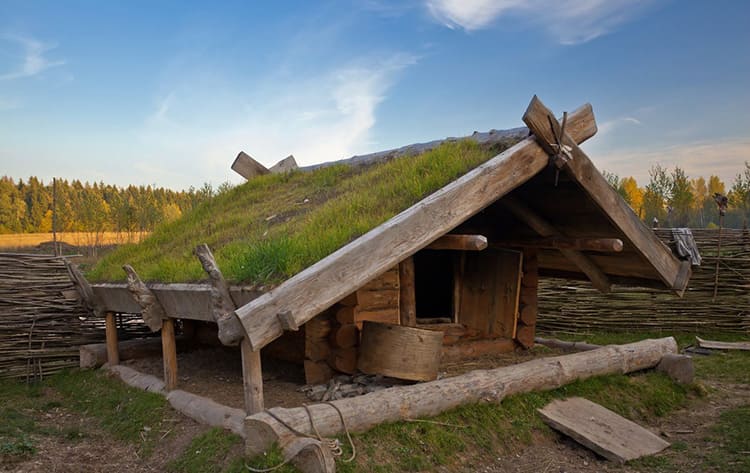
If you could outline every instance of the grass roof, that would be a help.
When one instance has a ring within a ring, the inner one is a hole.
[[[202,204],[176,221],[161,225],[141,243],[121,246],[100,260],[86,275],[93,281],[121,281],[126,278],[121,265],[130,263],[145,281],[190,282],[205,279],[205,274],[192,250],[199,244],[207,242],[227,280],[237,283],[274,285],[292,276],[392,217],[513,144],[513,139],[503,143],[486,146],[467,140],[446,143],[418,156],[397,159],[365,167],[334,165],[309,172],[296,171],[286,174],[271,174],[257,177]]]

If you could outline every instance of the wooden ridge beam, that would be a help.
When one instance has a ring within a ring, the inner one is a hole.
[[[274,289],[235,311],[254,350],[261,348],[284,333],[277,314],[290,311],[299,326],[346,296],[436,239],[536,175],[547,166],[548,157],[531,136],[484,163],[377,227],[287,280]],[[575,140],[583,141],[595,134],[596,128],[591,105],[585,105],[570,115],[568,129]]]
[[[562,138],[562,143],[569,148],[570,158],[562,169],[581,185],[583,189],[602,210],[606,212],[608,217],[632,244],[636,252],[652,265],[666,286],[681,296],[685,290],[690,277],[691,269],[689,262],[682,262],[675,257],[669,249],[649,228],[644,225],[618,193],[609,184],[578,145],[576,136],[567,134],[569,129],[566,124],[566,134]],[[560,125],[552,113],[535,95],[524,115],[523,120],[534,134],[540,146],[549,154],[553,155],[557,152],[551,144],[556,142],[553,134],[560,134]]]
[[[610,252],[621,252],[624,246],[622,240],[615,238],[578,238],[556,237],[549,237],[537,239],[501,240],[491,242],[491,248],[527,248],[550,249],[567,249],[581,251]]]
[[[486,236],[473,234],[469,235],[453,234],[446,234],[429,244],[425,249],[432,250],[448,250],[471,251],[480,251],[486,249],[489,243]]]
[[[554,226],[527,206],[516,199],[511,197],[506,197],[500,202],[517,218],[528,225],[532,229],[543,237],[557,237],[562,236]],[[605,293],[610,292],[611,288],[611,284],[607,275],[589,258],[579,251],[568,249],[560,249],[561,253],[578,267],[589,279],[596,288]]]

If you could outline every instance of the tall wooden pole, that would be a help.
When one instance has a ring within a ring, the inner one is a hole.
[[[56,178],[53,178],[52,213],[52,221],[53,243],[53,247],[55,256],[60,256],[60,250],[57,241],[56,231],[57,229],[57,223],[56,200],[57,200],[56,196],[57,192],[56,191],[57,187],[56,182]]]
[[[241,348],[245,409],[248,415],[258,413],[264,411],[263,387],[261,361],[260,352],[252,350],[248,341],[244,337],[240,344]]]

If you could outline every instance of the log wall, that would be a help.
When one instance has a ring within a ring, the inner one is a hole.
[[[693,229],[692,233],[703,259],[700,267],[693,267],[693,274],[683,298],[679,298],[666,291],[652,289],[615,286],[610,294],[601,294],[588,284],[563,280],[547,279],[540,281],[539,296],[539,318],[537,325],[541,332],[576,333],[591,331],[685,331],[690,332],[707,331],[750,332],[750,234],[747,230],[723,229],[717,296],[713,297],[719,233],[719,229]],[[656,229],[656,234],[668,245],[672,238],[670,229]]]

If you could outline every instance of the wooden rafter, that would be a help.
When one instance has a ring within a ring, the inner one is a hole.
[[[472,234],[468,235],[454,234],[448,234],[439,238],[428,245],[425,249],[432,250],[449,250],[472,251],[480,251],[486,249],[488,245],[488,241],[486,237],[482,235],[476,235]]]
[[[545,238],[533,239],[503,240],[492,241],[491,248],[527,248],[550,249],[566,249],[582,251],[609,252],[621,252],[624,246],[622,240],[615,238],[579,238],[557,237],[549,237]]]
[[[550,223],[527,206],[515,198],[507,197],[500,202],[518,219],[525,223],[542,237],[559,237],[564,236]],[[599,290],[606,293],[611,290],[611,284],[607,275],[589,258],[579,251],[568,249],[560,249],[561,253],[578,267],[590,280],[594,286]]]

